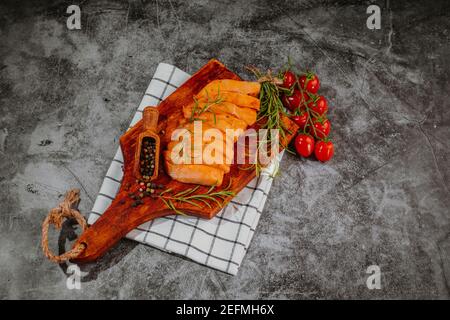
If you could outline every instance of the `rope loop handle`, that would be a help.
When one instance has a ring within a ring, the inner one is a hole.
[[[76,245],[75,247],[61,255],[58,256],[53,254],[48,247],[48,235],[49,225],[53,223],[57,229],[61,229],[64,218],[74,218],[82,228],[83,232],[87,229],[87,224],[84,218],[78,210],[76,209],[80,199],[79,195],[80,191],[79,189],[72,189],[67,192],[63,201],[56,207],[50,210],[42,225],[42,236],[41,243],[44,255],[50,260],[56,263],[62,263],[77,257],[86,249],[86,245],[81,243]]]

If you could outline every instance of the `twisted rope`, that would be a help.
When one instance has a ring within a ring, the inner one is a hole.
[[[79,189],[72,189],[67,192],[63,201],[55,208],[51,209],[48,215],[45,219],[42,225],[42,236],[41,243],[44,255],[50,260],[57,263],[61,263],[76,258],[84,251],[86,247],[84,244],[80,243],[70,250],[59,256],[54,255],[50,250],[48,246],[48,235],[49,225],[53,223],[57,229],[61,229],[64,218],[74,218],[82,228],[83,232],[87,229],[87,224],[84,218],[79,211],[75,209],[77,206],[80,199],[79,194]]]
[[[270,82],[274,84],[279,85],[283,84],[283,80],[272,74],[272,70],[268,70],[268,71],[264,76],[259,70],[259,69],[254,66],[246,66],[245,68],[251,72],[254,73],[257,78],[257,82],[261,83],[264,82]]]

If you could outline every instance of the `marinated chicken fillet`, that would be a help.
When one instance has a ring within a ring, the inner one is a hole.
[[[198,152],[214,149],[215,152],[219,152],[219,154],[222,159],[220,163],[231,164],[234,157],[234,138],[233,134],[228,137],[229,140],[227,144],[227,138],[224,133],[216,128],[212,127],[206,123],[202,123],[202,134],[201,141],[195,141],[200,138],[194,134],[189,134],[190,138],[192,163],[194,163],[196,147]],[[184,146],[184,137],[183,136],[185,132],[189,133],[194,132],[194,123],[189,123],[185,125],[185,127],[181,128],[179,134],[178,133],[179,138],[177,141],[171,140],[167,145],[166,149],[170,151],[177,147],[179,153]],[[208,129],[215,129],[216,131],[208,135]],[[218,137],[219,141],[215,141]],[[212,156],[216,156],[214,152]],[[220,136],[216,137],[216,135]]]
[[[227,114],[215,114],[210,112],[206,112],[202,114],[195,117],[197,119],[202,121],[206,124],[213,126],[218,129],[225,133],[226,133],[226,129],[239,130],[243,131],[247,128],[247,124],[244,121]]]
[[[218,165],[223,171],[229,172],[229,165],[231,164],[234,157],[234,143],[226,150],[226,143],[220,144],[214,144],[208,143],[204,144],[203,149],[196,148],[196,144],[191,144],[191,151],[189,155],[187,155],[185,153],[183,142],[170,142],[167,147],[168,155],[170,158],[169,160],[174,163],[181,161],[186,164],[200,164],[198,161],[202,161],[201,164]],[[186,155],[187,160],[181,160]],[[175,158],[172,160],[172,151]],[[209,158],[209,153],[211,155]]]
[[[183,131],[193,132],[193,123],[190,123],[180,131],[180,139],[177,141],[172,141],[167,144],[167,152],[165,155],[165,159],[175,164],[203,164],[219,168],[227,174],[230,170],[230,164],[232,163],[234,156],[234,142],[231,137],[228,144],[224,133],[217,129],[209,136],[205,130],[212,129],[207,125],[203,125],[203,134],[201,137],[193,134],[189,134],[191,141],[185,141],[186,137],[183,137]],[[185,149],[190,147],[190,150]],[[189,154],[186,154],[189,150]]]
[[[239,119],[244,121],[247,125],[251,125],[256,122],[257,115],[256,110],[248,108],[239,107],[233,103],[227,102],[214,103],[202,102],[197,103],[193,103],[184,107],[183,108],[183,113],[185,118],[191,117],[194,108],[198,112],[202,112],[199,110],[206,110],[201,113],[205,113],[207,112],[215,114],[226,114],[231,115]]]
[[[218,186],[222,184],[223,179],[224,171],[210,166],[204,165],[174,165],[168,161],[164,162],[167,174],[176,180],[184,183],[188,183],[204,185],[211,186]]]
[[[176,150],[174,151],[173,147],[172,149],[164,151],[164,156],[166,160],[172,164],[177,165],[183,165],[198,164],[194,162],[194,157],[190,158],[186,163],[184,159],[185,158],[179,158],[177,163],[174,163],[172,156],[173,156],[172,152],[176,152]],[[230,164],[222,163],[217,163],[211,162],[211,163],[204,161],[200,164],[204,165],[222,170],[225,174],[226,173],[230,172]]]
[[[240,107],[253,109],[257,111],[260,109],[260,101],[258,98],[245,94],[237,92],[231,92],[225,91],[219,90],[221,91],[209,92],[207,96],[205,91],[201,91],[197,96],[196,94],[196,99],[201,102],[207,102],[216,101],[219,97],[220,100],[232,103]]]
[[[259,99],[255,98],[260,92],[260,83],[231,80],[214,80],[204,87],[196,97],[196,101],[184,107],[181,113],[177,112],[177,118],[169,118],[163,141],[167,141],[167,147],[163,154],[167,174],[174,179],[184,183],[189,183],[213,186],[222,184],[224,174],[230,172],[230,165],[234,157],[234,143],[247,127],[255,123],[260,105]],[[173,154],[180,156],[184,155],[184,144],[179,141],[170,141],[176,129],[185,129],[191,133],[191,153],[186,160],[181,159],[182,163],[178,163],[180,157],[175,160],[171,158]],[[219,142],[215,142],[214,138],[208,139],[205,135],[205,130],[214,128],[219,130],[223,136]],[[201,137],[194,134],[194,123],[197,119],[201,121],[203,131]],[[196,157],[201,153],[202,157],[202,164],[195,164]],[[208,151],[212,152],[210,160],[205,160],[204,155],[208,156]],[[228,129],[234,130],[231,134]],[[233,143],[226,144],[227,140]],[[190,165],[182,162],[191,162]]]
[[[227,80],[215,80],[206,85],[199,93],[198,96],[206,96],[204,97],[222,92],[233,92],[240,93],[256,97],[259,94],[261,86],[259,82],[251,82],[235,80],[225,79]]]

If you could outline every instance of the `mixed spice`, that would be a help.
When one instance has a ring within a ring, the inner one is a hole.
[[[142,143],[140,157],[140,172],[144,180],[149,180],[153,176],[155,168],[156,161],[155,157],[156,153],[156,142],[153,138],[149,137],[145,137],[142,139]]]
[[[135,201],[131,204],[133,208],[134,207],[139,206],[137,205],[143,204],[143,198],[147,197],[156,198],[158,197],[161,192],[161,190],[165,188],[164,184],[159,184],[148,182],[136,180],[136,183],[139,185],[139,189],[135,192],[129,192],[128,195],[130,198],[134,200]]]

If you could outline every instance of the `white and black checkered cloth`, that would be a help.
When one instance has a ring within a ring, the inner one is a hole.
[[[236,275],[253,235],[265,203],[272,182],[271,171],[275,170],[273,163],[265,173],[254,179],[220,212],[213,218],[209,220],[192,217],[176,215],[159,218],[143,224],[126,235],[127,238],[156,247],[162,250],[184,256],[197,262],[233,275]],[[151,81],[132,121],[130,127],[137,123],[142,118],[142,111],[146,106],[157,105],[174,91],[190,77],[190,75],[169,64],[160,63]],[[93,224],[105,211],[117,194],[123,175],[123,155],[119,147],[102,184],[88,220],[88,224]]]

